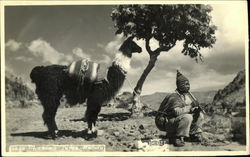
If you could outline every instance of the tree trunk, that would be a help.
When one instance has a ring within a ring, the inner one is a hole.
[[[147,66],[143,72],[140,78],[137,83],[136,87],[134,88],[133,99],[132,113],[131,113],[133,117],[143,116],[141,115],[142,103],[140,101],[140,97],[143,85],[148,75],[154,67],[157,60],[157,58],[159,54],[155,55],[151,55],[150,58],[150,59]]]

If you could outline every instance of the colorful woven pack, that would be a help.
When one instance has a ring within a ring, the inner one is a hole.
[[[97,78],[98,68],[99,70],[99,64],[94,62],[87,59],[84,59],[76,61],[73,62],[69,65],[68,70],[69,76],[74,77],[84,77],[84,79],[88,79],[90,82],[94,82]]]

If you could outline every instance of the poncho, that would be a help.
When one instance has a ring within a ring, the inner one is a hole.
[[[174,118],[176,116],[174,112],[174,109],[177,107],[184,107],[188,105],[182,100],[182,99],[180,95],[176,93],[172,93],[172,94],[166,96],[164,100],[162,102],[158,110],[158,111],[163,112],[166,114],[161,113],[157,113],[156,118],[155,116],[155,121],[156,125],[160,131],[165,131],[165,125],[168,121],[168,119]]]

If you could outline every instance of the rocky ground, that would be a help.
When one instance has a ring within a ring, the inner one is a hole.
[[[54,140],[46,138],[46,128],[43,124],[41,116],[43,110],[41,106],[35,106],[28,108],[6,108],[6,140],[7,152],[10,145],[77,145],[100,144],[104,144],[106,147],[106,151],[153,151],[151,150],[158,151],[234,151],[245,150],[246,146],[237,142],[231,141],[224,130],[218,130],[221,128],[211,127],[217,125],[218,122],[221,127],[230,128],[229,123],[225,123],[225,120],[219,120],[213,123],[211,121],[214,117],[207,118],[207,122],[205,126],[205,131],[204,135],[206,140],[201,143],[193,143],[187,142],[185,146],[180,148],[175,147],[172,145],[168,144],[168,140],[164,138],[165,133],[158,130],[155,125],[153,116],[138,118],[130,118],[128,110],[107,107],[103,107],[98,120],[97,125],[99,129],[98,136],[97,138],[90,140],[86,140],[86,134],[84,130],[86,129],[87,125],[83,120],[85,109],[85,107],[63,108],[59,108],[56,119],[61,136]],[[159,140],[163,141],[164,143],[159,144]],[[227,125],[222,127],[221,124]]]

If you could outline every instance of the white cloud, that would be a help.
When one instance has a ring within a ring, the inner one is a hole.
[[[128,72],[129,75],[137,75],[143,72],[142,69],[142,67],[138,67],[134,68],[132,66]]]
[[[16,51],[20,48],[22,43],[16,41],[12,39],[11,39],[9,40],[8,41],[5,45],[7,47],[5,48],[11,51]]]
[[[211,69],[209,70],[207,70],[202,73],[200,73],[200,75],[196,77],[193,77],[190,79],[191,89],[199,91],[210,90],[218,90],[218,88],[224,88],[228,83],[232,81],[235,76],[234,74],[223,75],[223,74],[218,73],[215,71]]]
[[[103,44],[99,43],[97,43],[97,47],[100,48],[104,48],[105,46]]]
[[[105,47],[105,51],[110,54],[115,54],[119,49],[123,41],[123,34],[119,34],[121,35],[116,35],[114,40],[110,41]]]
[[[245,31],[247,27],[247,23],[246,4],[244,3],[229,3],[227,4],[220,4],[212,5],[213,9],[212,14],[213,19],[212,19],[215,25],[218,26],[218,39],[224,40],[222,41],[224,42],[230,42],[228,43],[237,42],[244,42],[246,33]]]
[[[32,61],[32,58],[29,57],[19,56],[14,59],[22,61],[24,62],[28,62]]]
[[[91,57],[91,56],[85,53],[84,53],[82,49],[77,47],[78,48],[75,48],[72,50],[73,54],[77,56],[78,57],[82,58],[86,58],[90,59]]]
[[[37,57],[41,57],[42,58],[42,62],[47,62],[53,64],[69,64],[72,60],[73,62],[73,57],[69,55],[65,55],[65,54],[59,52],[54,48],[46,41],[41,39],[37,39],[37,40],[32,41],[28,47],[29,51],[35,56]]]

